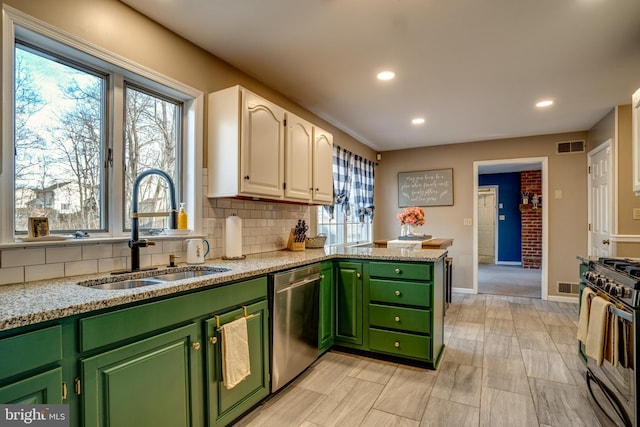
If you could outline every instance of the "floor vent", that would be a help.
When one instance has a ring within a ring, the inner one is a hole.
[[[557,154],[580,153],[585,152],[585,140],[580,140],[576,141],[557,142]]]
[[[579,293],[579,284],[577,283],[559,282],[557,284],[558,286],[557,291],[558,289],[558,293],[565,294],[578,295]]]

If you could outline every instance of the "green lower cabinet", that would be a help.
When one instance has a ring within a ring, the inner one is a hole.
[[[7,385],[0,388],[0,402],[4,404],[59,404],[63,403],[62,394],[62,368],[58,367],[50,370]]]
[[[369,343],[371,351],[377,351],[398,356],[424,360],[428,360],[432,359],[432,345],[431,338],[426,336],[421,336],[405,333],[393,331],[380,330],[371,328],[369,331]]]
[[[225,426],[269,395],[269,365],[268,304],[266,300],[246,306],[250,367],[250,375],[230,390],[223,385],[222,364],[222,340],[218,326],[233,321],[245,315],[243,309],[236,309],[222,313],[216,318],[205,320],[207,341],[206,359],[209,426]]]
[[[81,393],[84,409],[83,418],[85,427],[98,426],[123,427],[136,426],[173,427],[200,426],[202,422],[202,412],[201,345],[198,339],[198,324],[192,323],[164,333],[81,360]]]
[[[318,346],[320,355],[325,352],[334,344],[334,329],[335,325],[334,304],[334,292],[333,269],[333,264],[329,262],[322,263],[319,302],[320,309],[319,312],[319,341]]]
[[[336,325],[335,342],[343,344],[363,345],[363,267],[362,263],[354,262],[338,262],[336,270],[335,301],[335,318]]]

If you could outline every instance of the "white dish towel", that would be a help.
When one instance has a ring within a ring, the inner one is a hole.
[[[606,331],[609,318],[609,307],[612,303],[599,296],[592,298],[589,320],[587,338],[585,345],[585,351],[586,355],[596,360],[598,366],[602,365],[604,356],[605,338]]]
[[[248,376],[250,375],[250,360],[248,340],[247,323],[246,318],[244,317],[223,325],[221,328],[222,342],[222,359],[223,383],[226,388],[230,389],[234,387]]]
[[[577,338],[584,344],[586,344],[588,332],[589,316],[590,312],[591,298],[595,296],[595,292],[588,287],[585,287],[582,294],[579,317],[578,329],[577,334]]]

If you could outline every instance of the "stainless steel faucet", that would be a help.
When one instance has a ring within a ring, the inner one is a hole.
[[[136,179],[133,186],[131,221],[131,238],[128,244],[131,249],[131,271],[140,271],[140,247],[146,247],[155,245],[155,242],[145,239],[139,239],[139,216],[163,216],[167,213],[144,214],[146,215],[138,214],[138,196],[139,186],[142,179],[150,175],[156,175],[160,176],[168,182],[170,202],[169,223],[169,228],[173,229],[177,229],[177,207],[175,193],[175,187],[172,178],[164,171],[157,169],[149,169],[139,174]],[[151,270],[156,268],[147,268]]]

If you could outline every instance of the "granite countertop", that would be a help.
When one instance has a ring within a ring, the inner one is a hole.
[[[349,258],[402,261],[414,261],[433,262],[447,255],[447,250],[435,249],[417,250],[358,247],[349,248],[309,249],[299,252],[279,251],[250,255],[242,260],[225,260],[219,259],[209,260],[204,265],[210,267],[222,267],[230,270],[209,276],[197,277],[125,290],[104,290],[76,285],[77,282],[117,277],[109,274],[79,276],[0,286],[0,331],[6,330],[125,304],[202,288],[210,287],[266,274],[315,262],[332,259]]]

